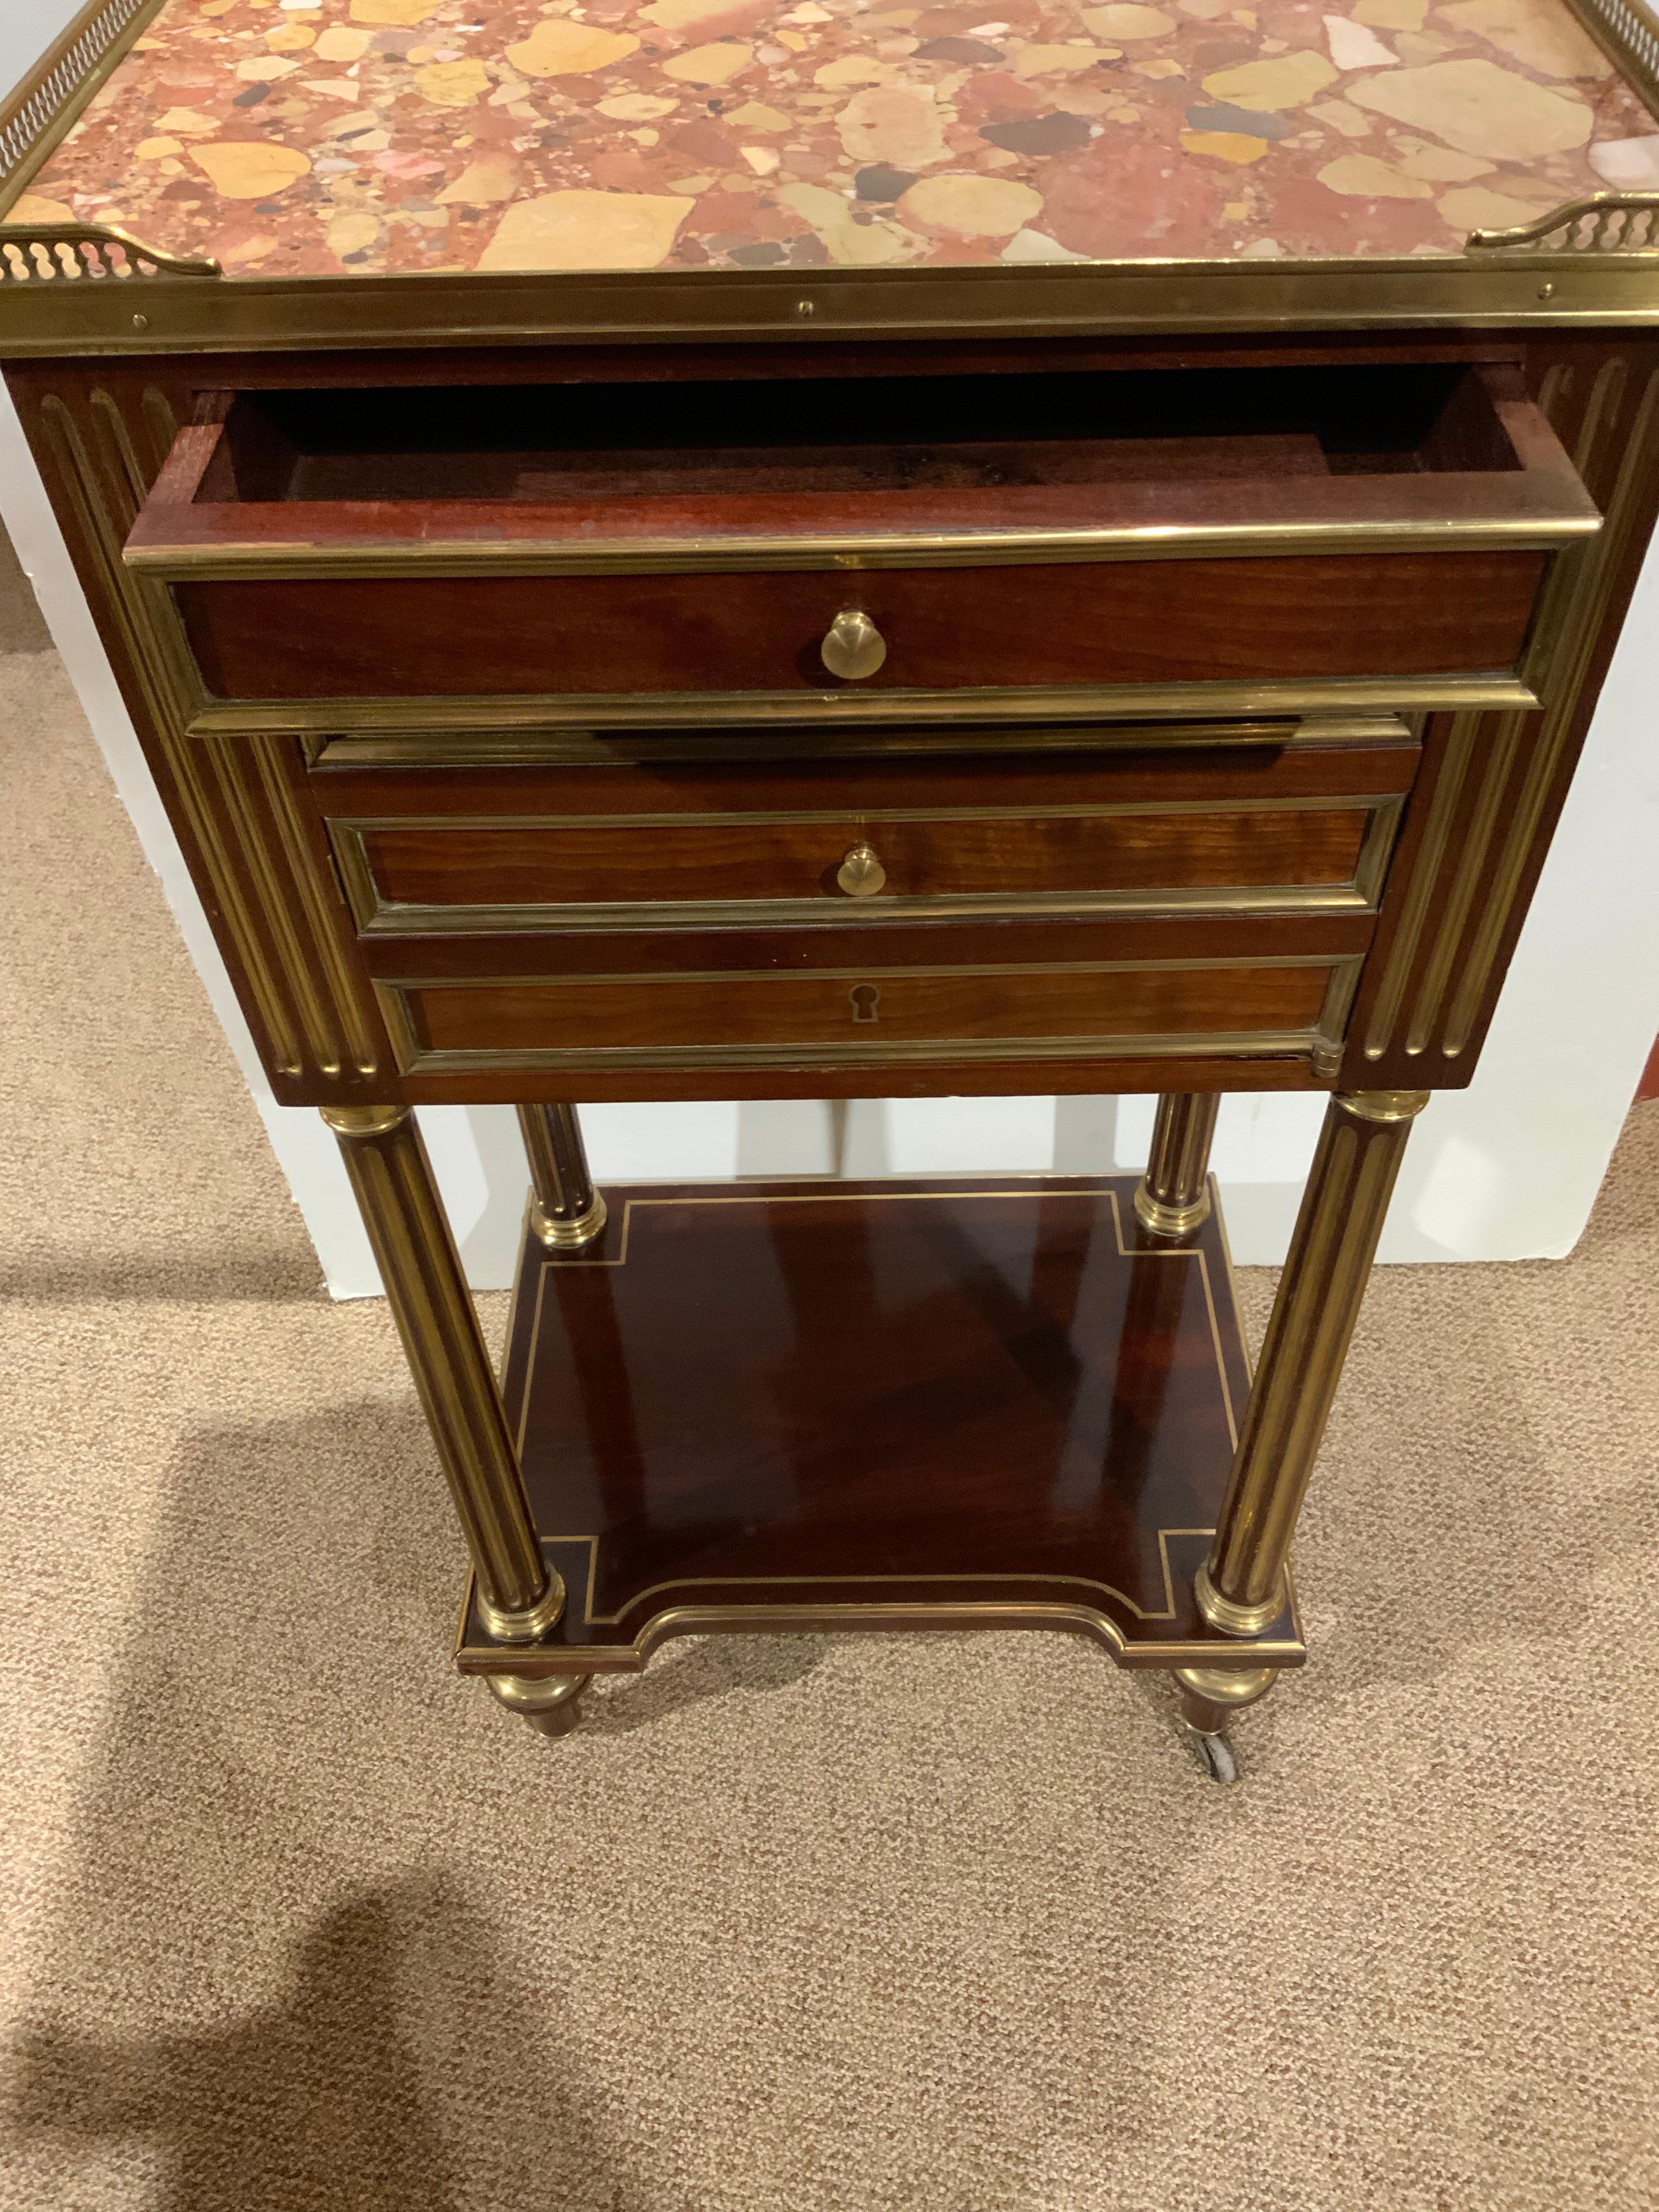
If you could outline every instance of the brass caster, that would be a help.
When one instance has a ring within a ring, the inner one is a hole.
[[[1177,1726],[1184,1738],[1188,1741],[1209,1778],[1220,1784],[1231,1784],[1238,1779],[1238,1764],[1231,1741],[1224,1732],[1199,1729],[1185,1720],[1177,1718]]]
[[[592,1678],[587,1674],[536,1678],[509,1675],[489,1675],[485,1678],[491,1694],[507,1710],[519,1715],[540,1734],[550,1737],[567,1735],[580,1723],[580,1696]]]

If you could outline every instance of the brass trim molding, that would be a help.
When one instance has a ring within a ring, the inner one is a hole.
[[[1267,261],[1139,261],[1039,268],[600,272],[558,276],[511,273],[204,280],[202,264],[186,276],[164,248],[144,250],[161,273],[145,280],[144,308],[136,315],[124,286],[52,283],[0,285],[0,349],[11,356],[383,346],[757,337],[786,342],[881,332],[891,336],[1369,329],[1645,322],[1659,319],[1659,271],[1650,252],[1627,250],[1611,234],[1588,250],[1546,252],[1499,233],[1474,234],[1464,256]],[[163,0],[91,0],[0,108],[0,218],[112,71]],[[1573,0],[1581,18],[1634,85],[1659,98],[1659,38],[1643,0]],[[1565,210],[1545,220],[1546,237],[1570,220]]]
[[[1061,1601],[944,1600],[914,1603],[875,1601],[677,1606],[654,1614],[635,1639],[618,1644],[503,1653],[498,1646],[459,1643],[454,1656],[460,1672],[490,1677],[498,1668],[524,1679],[641,1671],[660,1645],[678,1636],[781,1632],[876,1633],[963,1630],[1054,1629],[1079,1633],[1103,1648],[1120,1666],[1151,1671],[1213,1664],[1223,1649],[1273,1669],[1305,1664],[1307,1647],[1297,1632],[1223,1647],[1200,1637],[1154,1642],[1127,1638],[1109,1614],[1086,1606]]]
[[[429,345],[753,340],[784,343],[876,336],[897,338],[1076,336],[1311,330],[1467,329],[1648,324],[1659,320],[1659,266],[1649,253],[1480,250],[1462,256],[1305,261],[1094,263],[1034,269],[1009,265],[892,270],[629,271],[555,276],[514,273],[155,280],[145,288],[145,327],[135,331],[129,304],[111,286],[46,285],[0,291],[0,351],[9,356],[307,350]]]
[[[1289,954],[1267,957],[1054,963],[1033,970],[1025,963],[811,970],[807,980],[849,983],[941,976],[1165,972],[1212,969],[1310,968],[1329,971],[1329,982],[1321,1014],[1310,1029],[1259,1031],[924,1039],[839,1043],[808,1038],[772,1043],[616,1046],[577,1042],[566,1046],[434,1048],[422,1043],[410,1003],[416,994],[495,988],[540,989],[560,998],[573,1030],[579,1020],[570,994],[584,984],[799,981],[802,975],[775,971],[678,971],[672,975],[454,976],[375,978],[374,988],[400,1073],[418,1074],[501,1070],[690,1069],[895,1066],[907,1063],[1224,1056],[1306,1058],[1321,1072],[1363,969],[1363,955]]]
[[[532,765],[586,766],[990,754],[1032,754],[1267,746],[1287,750],[1418,744],[1418,732],[1395,714],[1314,714],[1221,721],[1024,724],[1015,738],[1000,726],[869,729],[739,727],[677,732],[500,728],[310,733],[301,740],[313,767],[403,766],[422,768]]]
[[[110,391],[99,386],[75,405],[52,391],[40,398],[39,420],[57,482],[106,594],[108,629],[134,671],[141,710],[191,828],[238,963],[251,1013],[278,1073],[296,1076],[310,1070],[342,1081],[374,1074],[384,1053],[343,899],[332,880],[321,838],[309,843],[295,793],[305,773],[299,744],[281,731],[186,740],[185,729],[202,702],[202,690],[171,596],[164,586],[133,574],[119,558],[122,543],[175,434],[173,410],[164,392],[152,386],[133,404],[131,421]]]
[[[321,738],[332,747],[349,738],[375,740],[384,750],[352,756],[391,764],[432,760],[431,744],[465,744],[468,760],[485,738],[537,737],[567,731],[589,740],[614,732],[695,732],[738,728],[768,734],[907,727],[917,731],[1050,724],[1192,722],[1270,716],[1389,714],[1483,708],[1529,711],[1540,703],[1530,684],[1514,672],[1451,673],[1433,677],[1327,678],[1291,681],[1215,681],[1107,685],[908,689],[872,692],[778,690],[494,696],[200,701],[187,728],[193,738],[276,734]]]
[[[181,547],[131,546],[124,556],[131,568],[174,584],[571,575],[814,572],[829,568],[851,574],[913,568],[1072,565],[1218,559],[1556,550],[1596,534],[1601,516],[1589,507],[1582,514],[1474,520],[1450,516],[1307,522],[1245,520],[1224,523],[1103,525],[1091,529],[988,529],[975,532],[852,531],[820,535],[747,533],[707,538],[668,538],[462,539],[425,538],[344,547],[255,541]]]

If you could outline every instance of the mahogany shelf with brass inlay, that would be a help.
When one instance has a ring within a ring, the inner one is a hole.
[[[569,1592],[559,1626],[532,1650],[490,1644],[470,1605],[459,1656],[463,1668],[528,1676],[638,1667],[664,1637],[714,1630],[1057,1626],[1093,1638],[1127,1666],[1299,1664],[1304,1652],[1291,1607],[1249,1640],[1219,1634],[1196,1609],[1192,1579],[1211,1540],[1249,1387],[1224,1235],[1214,1215],[1179,1244],[1159,1243],[1137,1227],[1130,1178],[1060,1177],[611,1188],[603,1230],[579,1252],[552,1251],[528,1235],[520,1265],[503,1385],[537,1532]]]

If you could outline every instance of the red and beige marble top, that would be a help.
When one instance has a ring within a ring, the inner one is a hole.
[[[169,0],[5,220],[116,222],[165,250],[214,256],[232,276],[479,270],[928,264],[1459,253],[1471,230],[1522,225],[1571,199],[1611,189],[1659,189],[1659,126],[1560,0],[1348,0],[1334,13],[1310,0],[966,0],[963,5],[889,5],[872,0]]]

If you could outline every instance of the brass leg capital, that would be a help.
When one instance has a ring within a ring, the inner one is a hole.
[[[325,1107],[318,1109],[326,1126],[339,1138],[364,1138],[389,1133],[408,1121],[413,1109],[404,1104]]]
[[[1334,1094],[1334,1103],[1347,1113],[1369,1122],[1385,1124],[1413,1121],[1428,1104],[1431,1095],[1427,1091],[1396,1090]]]
[[[553,1737],[571,1732],[580,1719],[579,1699],[592,1677],[585,1674],[539,1679],[507,1675],[492,1675],[485,1678],[491,1694],[508,1711],[519,1715],[540,1733]]]

